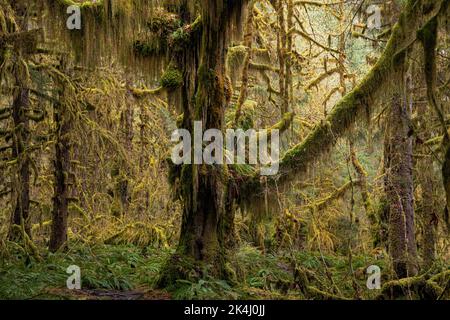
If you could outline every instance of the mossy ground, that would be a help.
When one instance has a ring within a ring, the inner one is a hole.
[[[232,285],[223,280],[210,277],[206,268],[201,278],[195,277],[189,280],[180,280],[173,286],[164,290],[155,289],[159,275],[165,263],[173,253],[173,249],[159,249],[143,248],[131,245],[112,245],[74,246],[66,253],[47,254],[42,262],[37,262],[9,246],[8,254],[0,261],[0,299],[7,299],[231,299],[319,299],[324,298],[305,293],[302,289],[303,284],[298,278],[296,270],[302,270],[307,274],[309,287],[345,298],[353,299],[358,294],[361,299],[372,299],[381,293],[380,290],[369,290],[366,286],[367,277],[366,268],[373,264],[379,265],[382,271],[388,270],[388,261],[383,258],[377,259],[371,256],[356,255],[352,257],[353,275],[350,268],[348,256],[322,255],[318,252],[297,251],[274,254],[268,253],[264,254],[259,250],[244,243],[237,252],[234,263],[237,270],[238,282]],[[82,291],[65,289],[68,275],[65,271],[69,265],[77,265],[81,268]],[[382,274],[382,284],[387,278],[388,274]]]

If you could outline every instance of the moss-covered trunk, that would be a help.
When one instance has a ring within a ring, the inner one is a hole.
[[[436,186],[433,180],[432,171],[430,168],[430,164],[432,164],[432,159],[429,157],[425,157],[417,161],[418,173],[422,191],[422,196],[420,209],[420,218],[422,226],[422,236],[421,247],[423,263],[423,268],[428,268],[432,266],[435,261],[435,252],[438,221],[437,207],[435,201],[435,192]]]
[[[181,236],[178,251],[195,259],[212,263],[220,269],[224,258],[224,236],[222,229],[225,215],[226,175],[224,167],[200,164],[196,165],[185,166],[182,173],[184,206]],[[204,6],[202,14],[203,22],[203,30],[200,54],[200,63],[197,76],[198,85],[196,94],[194,99],[193,120],[202,122],[204,131],[211,128],[223,129],[223,124],[225,101],[224,93],[225,59],[227,44],[227,8],[204,1]]]
[[[9,235],[10,240],[16,240],[20,239],[24,232],[31,237],[30,223],[29,219],[30,203],[30,159],[27,151],[27,147],[29,143],[29,121],[26,112],[30,105],[30,93],[27,84],[27,73],[20,61],[26,54],[20,48],[16,53],[16,67],[14,71],[15,83],[15,87],[14,98],[12,108],[12,114],[14,129],[12,151],[12,156],[17,162],[12,183],[12,196],[13,210]],[[17,27],[21,31],[28,31],[28,16],[27,7],[22,1],[18,1],[10,5],[16,16]],[[19,225],[20,228],[14,227]]]
[[[54,120],[56,127],[55,160],[54,161],[54,188],[51,233],[49,247],[50,251],[54,252],[63,247],[66,246],[67,238],[68,209],[69,193],[68,179],[70,172],[70,137],[69,139],[71,121],[65,105],[59,104],[55,106],[54,115]]]
[[[248,11],[246,23],[246,27],[244,39],[244,46],[246,47],[247,53],[244,60],[243,65],[241,80],[241,85],[239,94],[238,99],[236,103],[236,109],[234,123],[237,126],[242,113],[242,107],[244,103],[247,98],[248,93],[249,77],[249,71],[250,63],[252,59],[252,49],[254,30],[253,24],[253,20],[254,12],[253,14],[254,4],[254,0],[249,0]]]
[[[178,258],[196,263],[205,263],[210,265],[212,274],[224,278],[229,278],[230,275],[226,266],[227,249],[233,244],[233,202],[231,193],[228,187],[227,165],[194,164],[182,166],[180,174],[180,194],[183,204],[183,214],[180,238],[177,253],[164,273],[160,281],[161,287],[172,283],[178,278],[186,276]],[[182,91],[183,127],[189,130],[194,138],[193,121],[201,121],[203,131],[213,128],[223,130],[224,126],[224,113],[226,104],[225,85],[225,62],[227,50],[233,25],[233,17],[236,13],[241,11],[245,1],[209,1],[204,0],[201,4],[202,29],[201,36],[192,43],[192,47],[184,51],[180,59],[183,63],[185,71]]]
[[[18,162],[15,170],[13,182],[12,203],[14,204],[9,238],[12,240],[19,240],[23,231],[31,237],[30,228],[29,214],[30,208],[30,163],[29,156],[26,151],[26,146],[28,145],[29,137],[28,129],[29,127],[29,121],[26,116],[25,111],[29,104],[29,90],[25,89],[20,83],[20,79],[18,79],[19,87],[13,102],[12,111],[14,129],[12,156]],[[21,230],[14,226],[20,226]]]
[[[417,273],[416,258],[416,249],[414,219],[413,174],[412,142],[411,121],[411,108],[406,92],[405,68],[403,60],[397,67],[398,69],[393,80],[392,91],[392,99],[387,121],[385,160],[385,171],[386,195],[389,207],[389,250],[393,263],[394,270],[399,278],[415,275]]]

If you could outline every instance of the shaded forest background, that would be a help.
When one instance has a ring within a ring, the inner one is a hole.
[[[0,298],[219,299],[448,299],[450,294],[449,243],[450,171],[449,0],[376,1],[222,0],[97,0],[0,1]],[[172,147],[171,134],[177,127],[192,130],[194,120],[202,120],[207,128],[278,129],[281,133],[280,174],[261,177],[258,165],[174,165],[170,159]],[[65,290],[68,265],[79,265],[82,273],[82,291]],[[79,5],[82,30],[69,30],[66,25],[70,5]],[[367,289],[368,266],[381,267],[381,290]],[[373,29],[374,8],[380,12],[380,25]]]

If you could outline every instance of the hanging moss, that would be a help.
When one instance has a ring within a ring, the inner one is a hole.
[[[271,132],[271,130],[279,130],[280,132],[281,133],[287,130],[290,126],[294,118],[295,114],[292,112],[288,112],[284,114],[281,120],[274,125],[268,129],[268,134],[272,133]]]
[[[146,23],[149,33],[144,33],[140,35],[140,39],[136,39],[133,44],[133,51],[137,54],[144,57],[149,57],[166,52],[168,48],[169,36],[181,26],[181,21],[178,15],[168,12],[161,8],[159,8],[154,10],[148,22]]]
[[[422,11],[418,7],[414,5],[414,1],[409,1],[397,24],[393,28],[392,34],[382,55],[376,64],[359,85],[339,101],[325,121],[321,122],[308,136],[305,140],[287,152],[281,161],[280,170],[283,174],[283,178],[289,180],[295,176],[289,173],[294,169],[297,173],[304,172],[312,162],[316,160],[323,154],[329,151],[336,142],[338,137],[343,136],[353,125],[358,118],[372,113],[377,95],[383,90],[395,69],[395,65],[399,58],[403,58],[405,50],[413,43],[416,37],[416,32],[422,28],[421,21],[417,18],[422,15]],[[433,13],[437,15],[443,1],[439,1],[433,8]]]
[[[174,90],[179,87],[183,84],[183,77],[181,72],[177,69],[173,67],[169,67],[164,73],[161,78],[160,81],[161,86],[169,90]]]
[[[228,67],[231,68],[238,67],[243,61],[247,53],[247,49],[248,48],[243,45],[239,45],[239,46],[230,47],[228,50],[228,54],[227,59]]]
[[[238,46],[230,47],[228,50],[227,58],[226,63],[228,72],[229,71],[231,79],[233,85],[236,85],[236,81],[241,73],[241,70],[243,66],[243,63],[247,54],[247,49],[244,45],[240,45]]]
[[[153,1],[141,0],[111,0],[85,1],[81,2],[72,0],[45,0],[42,9],[44,14],[51,18],[43,20],[44,25],[47,35],[51,38],[59,40],[60,50],[70,50],[75,56],[76,62],[89,67],[95,67],[104,59],[114,59],[145,74],[151,73],[142,68],[148,65],[143,65],[141,60],[136,59],[136,53],[143,52],[147,54],[151,50],[143,45],[147,43],[147,38],[137,32],[142,32],[142,26],[150,21],[149,17],[156,11]],[[70,30],[65,26],[68,16],[66,10],[70,5],[77,5],[80,9],[82,18],[81,29]],[[159,73],[158,64],[162,58],[158,57],[157,61],[148,63],[150,71],[157,69],[149,78]],[[139,39],[141,43],[134,41]]]
[[[241,112],[242,112],[241,116],[237,125],[238,128],[242,128],[243,130],[247,130],[253,128],[254,126],[254,121],[253,121],[255,113],[255,110],[257,106],[257,102],[253,100],[247,99],[242,106],[242,108]]]
[[[154,10],[154,11],[150,19],[147,23],[149,30],[154,33],[163,36],[167,36],[181,26],[181,21],[177,15],[173,13],[168,12],[161,8],[156,9],[158,10]]]

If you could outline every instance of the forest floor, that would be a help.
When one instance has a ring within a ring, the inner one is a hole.
[[[236,255],[237,273],[238,281],[231,285],[225,281],[206,276],[196,280],[181,280],[172,288],[165,290],[155,289],[156,281],[165,262],[174,251],[170,248],[142,248],[131,245],[116,245],[72,246],[68,252],[53,254],[49,253],[39,262],[29,257],[18,248],[10,247],[0,260],[0,298],[5,299],[116,299],[125,300],[158,299],[326,299],[372,299],[378,296],[381,290],[369,290],[366,286],[367,277],[366,270],[369,265],[378,265],[382,270],[382,282],[388,278],[383,271],[388,269],[388,261],[382,257],[352,255],[352,269],[347,256],[323,255],[318,252],[292,251],[288,253],[264,254],[252,246],[246,244],[241,246]],[[69,290],[66,286],[66,281],[70,275],[65,271],[70,264],[80,266],[82,286],[81,290]]]

